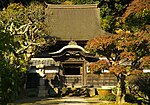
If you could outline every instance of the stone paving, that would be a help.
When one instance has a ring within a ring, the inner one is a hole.
[[[84,98],[78,97],[68,97],[70,98],[62,99],[60,100],[63,102],[58,105],[90,105]]]
[[[11,105],[95,105],[95,104],[100,102],[96,99],[98,98],[94,98],[90,99],[92,98],[74,97],[65,97],[59,98],[55,97],[57,98],[27,98],[19,100],[18,100],[14,103],[8,104]],[[92,100],[92,102],[86,101],[88,100]]]

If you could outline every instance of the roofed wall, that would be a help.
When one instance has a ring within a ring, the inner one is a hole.
[[[47,26],[47,30],[49,34],[50,35],[58,38],[58,40],[88,40],[97,36],[104,31],[101,31],[100,24],[100,13],[98,7],[97,9],[97,5],[56,5],[48,4],[48,5],[45,11],[46,13],[46,19],[45,19]]]

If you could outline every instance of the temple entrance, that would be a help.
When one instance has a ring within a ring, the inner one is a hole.
[[[63,75],[65,76],[66,80],[66,85],[69,86],[74,86],[72,87],[77,86],[82,86],[83,84],[83,74],[82,76],[83,72],[83,63],[75,64],[77,63],[67,63],[63,64]]]
[[[66,75],[81,75],[81,73],[80,69],[82,66],[82,64],[64,64],[64,70],[63,74]]]
[[[80,68],[65,68],[64,71],[64,75],[80,75]]]

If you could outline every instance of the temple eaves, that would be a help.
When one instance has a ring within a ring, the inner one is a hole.
[[[59,50],[58,51],[49,53],[49,55],[60,54],[61,53],[66,49],[78,49],[84,52],[85,53],[90,53],[87,51],[82,47],[78,45],[77,44],[75,41],[71,41],[68,43],[69,44],[65,46]]]

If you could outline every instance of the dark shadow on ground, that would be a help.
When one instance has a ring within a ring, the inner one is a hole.
[[[69,97],[60,97],[62,98],[56,97],[52,97],[54,98],[50,97],[43,98],[33,97],[29,97],[31,98],[26,98],[15,101],[14,104],[9,104],[12,105],[23,105],[21,104],[28,105],[28,104],[32,105],[30,104],[35,105],[56,105],[63,104],[61,105],[66,104],[66,105],[69,104],[83,104],[81,103],[85,104],[89,104],[92,105],[90,104],[94,105],[98,103],[104,103],[100,101],[96,98],[91,98],[93,97],[89,98],[91,97],[85,98],[84,99],[86,100],[81,101],[83,100],[79,101],[78,99],[76,100],[77,99],[73,100],[70,100]],[[72,97],[75,98],[77,97]],[[89,100],[91,101],[88,101]]]
[[[17,104],[20,103],[34,103],[38,101],[44,101],[53,100],[60,99],[56,97],[52,98],[46,97],[48,98],[42,97],[44,98],[34,97],[29,97],[27,98],[15,100],[17,101],[13,102]]]

